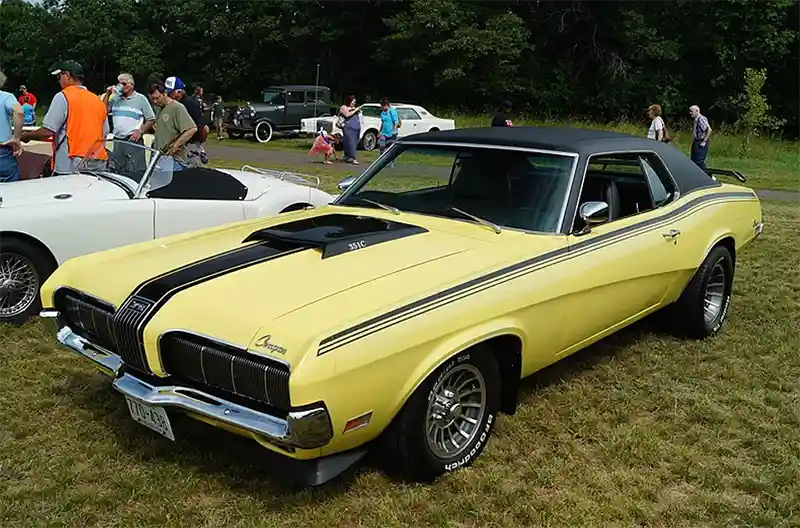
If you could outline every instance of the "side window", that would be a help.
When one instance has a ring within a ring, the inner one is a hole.
[[[376,106],[363,106],[362,109],[362,116],[367,117],[380,118],[381,108]]]
[[[301,103],[301,104],[305,102],[305,92],[299,91],[291,91],[286,93],[286,97],[287,103]]]
[[[398,117],[402,120],[419,120],[421,119],[418,113],[414,109],[410,108],[397,108]]]
[[[618,153],[590,157],[582,189],[579,205],[591,201],[600,201],[608,203],[608,221],[628,217],[657,208],[671,201],[675,195],[676,190],[664,166],[657,156],[647,153]],[[583,220],[577,214],[574,226],[578,230],[583,227]]]
[[[640,161],[649,185],[655,209],[668,203],[674,199],[676,192],[673,182],[662,163],[652,155],[640,155]]]

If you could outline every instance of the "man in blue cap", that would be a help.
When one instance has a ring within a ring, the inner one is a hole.
[[[197,131],[186,145],[187,161],[187,166],[192,167],[200,166],[208,162],[208,158],[204,148],[204,144],[209,131],[208,125],[199,104],[194,98],[186,96],[184,82],[176,76],[172,76],[167,78],[164,84],[167,94],[173,99],[183,104],[197,127]]]

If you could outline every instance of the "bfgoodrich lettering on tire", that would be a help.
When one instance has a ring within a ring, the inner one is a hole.
[[[496,420],[499,406],[500,380],[499,368],[491,351],[480,346],[463,352],[447,361],[430,375],[411,396],[384,436],[383,443],[386,460],[391,468],[409,478],[420,481],[430,481],[444,473],[471,465],[484,449],[489,439]]]
[[[730,304],[734,271],[734,263],[729,250],[719,244],[711,250],[671,310],[671,319],[676,331],[694,338],[701,339],[714,335],[720,330],[726,318]]]

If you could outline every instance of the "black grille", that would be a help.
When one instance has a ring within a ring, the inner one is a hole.
[[[66,292],[61,298],[56,307],[63,315],[67,323],[75,332],[99,346],[114,351],[116,347],[113,331],[113,320],[114,308],[111,306],[91,297],[82,296],[78,293]]]
[[[282,410],[289,409],[289,368],[282,363],[252,355],[243,350],[187,333],[179,332],[172,332],[161,337],[160,344],[160,354],[164,370],[172,376],[183,377],[205,385],[254,400]]]
[[[66,323],[77,333],[95,344],[118,354],[127,365],[143,372],[151,372],[146,362],[143,344],[138,328],[152,302],[134,298],[130,300],[119,310],[115,312],[113,306],[92,297],[73,291],[65,291],[56,298],[56,308],[62,313]]]

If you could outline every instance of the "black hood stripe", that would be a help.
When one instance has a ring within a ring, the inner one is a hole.
[[[697,197],[666,214],[616,230],[594,238],[583,241],[566,248],[561,248],[498,270],[452,287],[370,319],[323,339],[320,343],[318,355],[322,355],[347,344],[399,323],[459,300],[565,260],[575,258],[589,252],[633,237],[643,232],[652,230],[682,219],[698,210],[719,202],[757,199],[753,192],[726,192]]]
[[[166,302],[178,293],[197,285],[234,272],[271,260],[310,249],[309,247],[273,241],[268,243],[262,242],[231,250],[178,268],[144,282],[128,297],[114,316],[115,336],[124,358],[134,358],[134,366],[142,370],[149,370],[143,343],[144,328]]]

